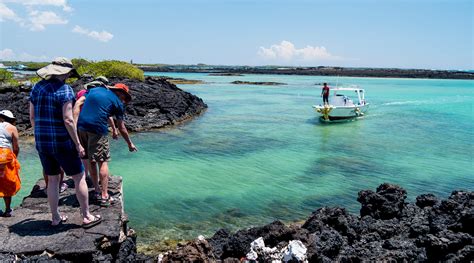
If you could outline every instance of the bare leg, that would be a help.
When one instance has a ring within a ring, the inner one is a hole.
[[[97,168],[97,163],[95,162],[89,161],[89,170],[93,183],[95,190],[95,192],[100,192],[99,181],[98,173]]]
[[[9,211],[11,208],[11,203],[12,197],[5,197],[7,196],[3,197],[5,204],[5,211]]]
[[[72,176],[73,179],[75,184],[76,190],[76,195],[77,199],[79,202],[82,216],[83,220],[83,223],[88,223],[94,219],[94,215],[90,214],[89,208],[88,197],[88,188],[85,179],[84,172],[80,173]]]
[[[60,172],[60,183],[59,185],[60,193],[66,190],[67,186],[67,185],[64,180],[64,171],[61,167]],[[64,188],[63,186],[64,184]]]
[[[89,161],[87,159],[83,159],[81,160],[85,169],[85,176],[88,177],[89,175]]]
[[[43,177],[46,185],[46,189],[48,186],[48,177],[43,169]]]
[[[64,181],[64,171],[61,167],[61,173],[60,171],[59,177],[61,177],[59,183],[60,184],[62,184]]]
[[[47,191],[48,201],[52,215],[52,224],[55,225],[59,222],[61,221],[61,219],[58,208],[59,196],[59,182],[60,184],[59,178],[60,180],[59,175],[48,175],[48,182]]]
[[[109,175],[108,162],[99,162],[100,172],[99,170],[101,183],[102,192],[101,190],[102,195],[102,199],[107,199],[108,197],[108,185]]]

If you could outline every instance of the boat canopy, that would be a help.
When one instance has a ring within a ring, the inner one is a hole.
[[[358,103],[354,103],[357,105],[365,105],[366,101],[365,103],[364,89],[362,89],[355,85],[351,85],[350,87],[341,87],[331,88],[330,91],[332,91],[334,96],[332,100],[333,104],[342,105],[348,105],[347,103],[349,100],[349,105],[354,104],[350,99],[343,95],[339,94],[338,94],[340,90],[343,94],[345,90],[346,95],[348,90],[356,93],[357,95]],[[341,96],[345,97],[341,100],[336,98],[340,96]],[[340,100],[341,102],[338,101]]]
[[[330,88],[331,91],[349,91],[360,92],[364,92],[364,89],[362,89],[357,86],[353,86],[349,87],[342,87]]]

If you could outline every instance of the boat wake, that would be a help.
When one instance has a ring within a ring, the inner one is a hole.
[[[403,101],[391,102],[380,104],[383,106],[390,106],[407,105],[418,105],[431,104],[440,103],[433,100],[414,100],[412,101]]]
[[[379,104],[382,106],[390,106],[409,105],[429,105],[436,104],[457,103],[462,103],[468,101],[472,101],[472,97],[466,96],[456,96],[454,97],[447,98],[443,98],[424,100],[418,100],[398,101],[390,102]]]

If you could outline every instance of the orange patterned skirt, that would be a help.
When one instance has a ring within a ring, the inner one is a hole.
[[[13,196],[20,190],[21,186],[21,182],[19,174],[20,170],[20,165],[14,153],[8,148],[0,148],[0,197],[9,197]]]

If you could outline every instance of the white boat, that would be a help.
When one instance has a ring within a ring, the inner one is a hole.
[[[361,117],[366,114],[370,104],[366,102],[365,97],[365,91],[357,86],[352,86],[348,87],[330,88],[329,105],[313,105],[313,107],[320,116],[320,120],[324,122],[343,121]],[[355,98],[355,101],[351,98]]]

